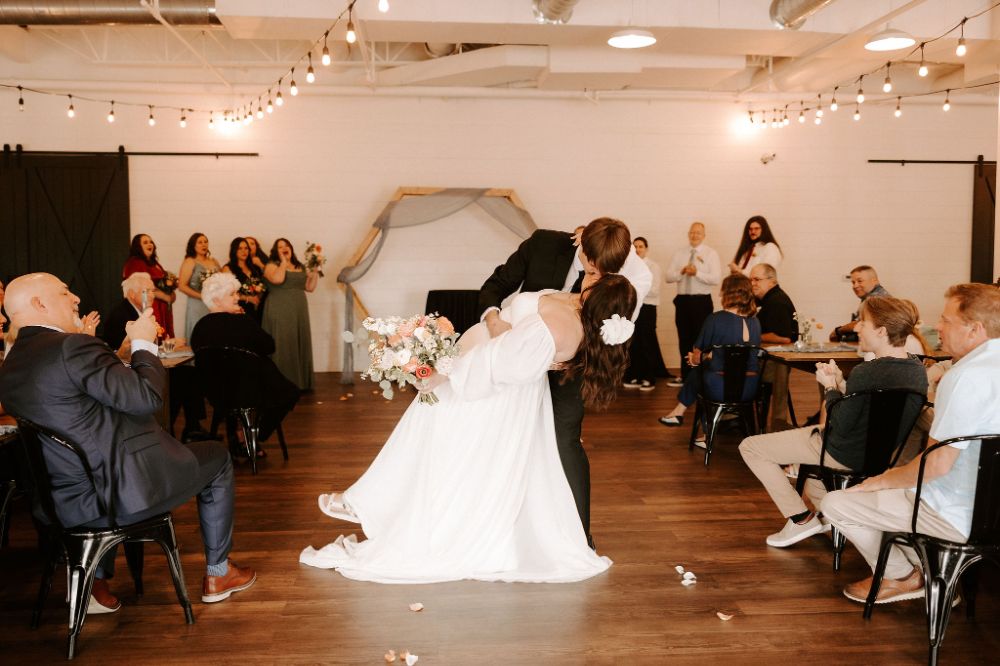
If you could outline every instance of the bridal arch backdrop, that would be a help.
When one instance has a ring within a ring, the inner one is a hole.
[[[345,293],[344,329],[353,332],[356,326],[355,312],[364,319],[369,313],[356,290],[355,283],[368,273],[376,262],[388,239],[390,230],[427,224],[447,218],[474,205],[521,240],[530,236],[537,226],[515,192],[511,189],[400,187],[372,225],[370,230],[346,266],[338,274],[337,281]],[[343,354],[342,383],[349,384],[354,381],[354,346],[350,336],[345,336]],[[458,257],[428,257],[427,261],[447,261]],[[401,281],[406,279],[405,274],[392,277]],[[482,281],[488,276],[488,272],[483,272]],[[437,285],[444,289],[452,285]],[[411,313],[400,312],[395,314],[406,315]]]

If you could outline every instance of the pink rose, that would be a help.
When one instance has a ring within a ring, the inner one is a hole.
[[[418,359],[416,357],[412,357],[402,368],[403,371],[409,373],[414,373],[418,369],[419,363]]]
[[[406,321],[399,325],[397,329],[397,333],[403,338],[407,338],[412,337],[414,331],[417,325],[410,321]]]
[[[395,334],[388,337],[387,341],[388,345],[394,347],[402,342],[402,338],[399,334]]]
[[[453,325],[448,318],[440,315],[437,319],[437,328],[439,333],[444,337],[450,336],[456,332]]]

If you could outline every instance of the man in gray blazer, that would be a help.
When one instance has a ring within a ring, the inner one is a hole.
[[[96,494],[103,496],[105,507],[114,492],[116,524],[130,524],[170,510],[196,495],[208,569],[204,581],[202,602],[213,603],[251,586],[257,578],[253,568],[237,566],[227,558],[232,546],[233,512],[233,470],[226,450],[216,442],[196,442],[186,446],[171,437],[155,420],[164,402],[165,370],[157,358],[156,325],[150,309],[125,326],[131,349],[131,365],[126,365],[98,338],[78,333],[78,299],[60,279],[44,272],[18,277],[7,286],[5,307],[19,333],[0,370],[0,401],[9,413],[49,428],[82,448],[94,473],[96,492],[73,454],[53,444],[43,444],[43,453],[50,473],[57,515],[64,526],[107,527],[112,517],[100,513]],[[113,572],[114,552],[101,563],[88,612],[115,612],[120,606],[105,582]]]

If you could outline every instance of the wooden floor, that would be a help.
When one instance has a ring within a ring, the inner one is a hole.
[[[879,607],[870,623],[862,620],[862,607],[840,596],[843,585],[871,573],[849,545],[841,573],[832,572],[829,538],[820,535],[788,549],[767,548],[763,539],[784,521],[737,454],[735,434],[723,438],[708,470],[699,451],[687,452],[687,429],[666,429],[655,421],[674,404],[676,390],[661,386],[651,393],[625,392],[609,412],[586,417],[584,436],[593,471],[593,531],[599,551],[616,561],[608,573],[578,584],[512,584],[469,582],[415,586],[394,586],[355,582],[296,562],[302,546],[324,544],[352,526],[322,516],[315,505],[317,493],[347,487],[367,466],[407,405],[407,393],[388,403],[361,382],[348,400],[336,374],[325,374],[286,422],[291,460],[284,464],[274,447],[255,478],[244,463],[238,467],[234,558],[258,569],[256,586],[216,606],[194,602],[196,625],[185,626],[162,557],[147,545],[146,595],[138,600],[130,588],[122,557],[113,587],[125,604],[117,614],[89,617],[79,644],[78,663],[379,664],[388,649],[412,651],[423,664],[675,663],[768,664],[812,659],[819,663],[923,663],[926,659],[926,627],[922,601]],[[57,577],[40,629],[27,628],[40,574],[24,501],[17,506],[10,547],[0,550],[0,663],[55,663],[65,658],[65,582]],[[952,618],[942,653],[942,664],[999,663],[997,572],[985,570],[975,621],[967,621],[961,608]],[[189,593],[199,599],[204,562],[193,500],[175,513]],[[805,373],[792,373],[799,414],[811,413],[817,397]],[[673,568],[679,564],[697,573],[698,584],[684,588]],[[425,604],[423,613],[407,610],[411,601]],[[717,610],[735,615],[728,623],[717,618]]]

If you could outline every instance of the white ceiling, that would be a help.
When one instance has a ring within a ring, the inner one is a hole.
[[[392,0],[389,14],[377,13],[374,0],[357,0],[353,18],[362,42],[349,50],[343,40],[346,21],[340,21],[328,37],[335,64],[325,69],[313,53],[319,86],[380,88],[409,87],[518,89],[522,91],[623,91],[638,95],[686,94],[797,99],[852,83],[860,75],[906,53],[874,54],[862,48],[867,36],[885,27],[885,16],[892,15],[891,26],[911,33],[920,41],[934,38],[962,19],[993,4],[980,0],[837,0],[810,18],[799,31],[779,30],[768,21],[769,0],[580,0],[567,25],[541,25],[534,21],[531,0]],[[215,0],[220,27],[178,27],[176,35],[163,26],[0,26],[0,81],[60,89],[87,84],[195,86],[202,91],[257,93],[281,77],[335,21],[348,0]],[[926,47],[930,77],[917,77],[918,56],[892,68],[896,96],[996,80],[1000,55],[1000,9],[965,25],[969,54],[963,59],[954,54],[957,32]],[[659,40],[653,47],[632,51],[615,50],[605,43],[612,32],[630,25],[651,30]],[[425,43],[447,50],[456,44],[454,56],[430,57]],[[304,84],[305,64],[298,65],[299,86]],[[881,85],[882,73],[868,88],[873,94]],[[989,87],[981,92],[996,97]]]

